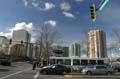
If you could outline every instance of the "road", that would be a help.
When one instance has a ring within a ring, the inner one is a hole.
[[[65,77],[62,75],[39,75],[38,79],[120,79],[120,75],[119,77],[113,76],[114,77],[110,76],[98,75],[97,77],[97,75],[86,77],[86,75],[82,76],[81,74],[80,77]]]
[[[15,62],[17,63],[12,63],[12,66],[0,66],[0,79],[33,79],[35,74],[38,72],[34,70],[33,72],[32,67],[32,65],[25,62]]]
[[[120,79],[120,73],[118,73],[114,75],[110,76],[104,75],[97,75],[99,76],[95,75],[90,76],[84,75],[79,74],[75,76],[71,75],[70,76],[62,75],[45,75],[39,74],[39,68],[35,69],[37,70],[32,70],[32,65],[27,63],[28,62],[15,62],[17,63],[13,63],[12,66],[0,66],[0,79],[79,79],[77,78],[82,79]]]

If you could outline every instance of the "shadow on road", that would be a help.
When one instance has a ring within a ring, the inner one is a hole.
[[[10,70],[8,69],[0,69],[0,72],[8,72]]]

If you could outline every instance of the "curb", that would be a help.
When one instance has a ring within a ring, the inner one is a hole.
[[[63,76],[66,78],[120,78],[120,76],[112,75],[108,76],[110,75],[81,75],[71,74],[67,74]]]

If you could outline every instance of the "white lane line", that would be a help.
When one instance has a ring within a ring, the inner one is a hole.
[[[30,70],[32,68],[28,68],[28,69],[21,71],[16,72],[2,77],[0,77],[0,79],[4,79],[17,74]]]
[[[39,75],[39,73],[38,71],[36,75],[34,75],[34,79],[37,79]]]

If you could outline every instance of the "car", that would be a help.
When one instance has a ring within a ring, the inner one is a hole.
[[[42,74],[64,74],[72,72],[71,71],[70,67],[68,67],[64,65],[59,64],[55,64],[55,65],[46,66],[41,69],[40,72]]]
[[[112,64],[112,67],[115,71],[120,72],[120,64]]]
[[[7,59],[0,59],[0,65],[9,66],[11,65],[11,61]]]
[[[106,75],[104,74],[109,75],[111,75],[115,73],[114,69],[105,65],[89,65],[91,66],[86,66],[83,70],[82,68],[82,73],[85,74],[90,75],[94,74],[101,75]]]

